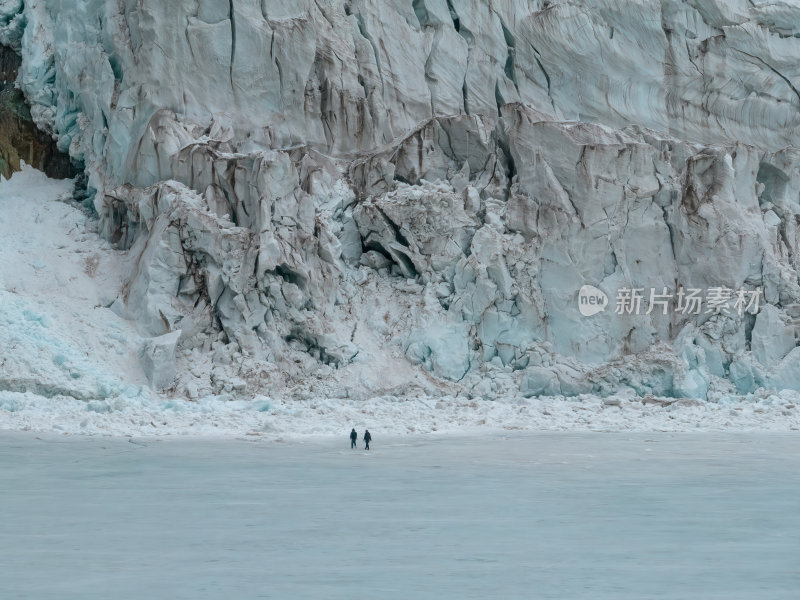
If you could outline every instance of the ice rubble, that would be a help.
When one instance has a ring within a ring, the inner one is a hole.
[[[0,4],[0,41],[22,52],[19,81],[39,125],[56,135],[60,147],[85,166],[102,233],[132,258],[126,284],[112,308],[151,339],[144,352],[152,385],[194,398],[215,394],[256,393],[366,398],[380,394],[464,394],[484,397],[631,393],[700,398],[766,389],[800,389],[796,326],[800,317],[800,176],[799,163],[800,4],[785,2],[638,0],[486,2],[475,0],[108,1],[3,0]],[[611,309],[586,319],[578,312],[578,290],[594,285],[612,297],[621,288],[763,289],[766,306],[757,314],[617,314]],[[172,380],[171,352],[175,351],[178,379]]]

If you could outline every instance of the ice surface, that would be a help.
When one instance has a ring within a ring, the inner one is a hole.
[[[175,367],[175,350],[182,332],[179,330],[150,340],[144,347],[144,365],[149,381],[154,388],[160,390],[171,386],[176,376]]]
[[[800,449],[796,435],[668,434],[563,434],[388,438],[375,433],[372,452],[350,451],[345,427],[339,439],[290,444],[196,441],[87,440],[75,437],[10,434],[0,435],[0,560],[4,598],[124,599],[315,598],[520,598],[610,600],[662,599],[795,600],[800,584],[796,558],[800,552],[800,513],[796,511]]]

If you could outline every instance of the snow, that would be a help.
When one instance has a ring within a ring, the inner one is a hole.
[[[85,400],[118,396],[135,397],[148,394],[138,358],[141,340],[133,324],[122,319],[108,309],[122,285],[119,254],[97,236],[96,222],[71,202],[73,181],[53,181],[31,167],[23,166],[23,170],[0,184],[0,305],[0,347],[4,348],[0,374],[0,393],[30,390],[41,396],[68,396]]]
[[[147,397],[100,399],[87,402],[67,397],[46,398],[32,393],[0,392],[0,429],[112,436],[197,436],[230,437],[244,435],[267,440],[300,439],[310,436],[338,436],[352,426],[367,427],[382,435],[448,434],[506,431],[669,431],[800,431],[800,397],[795,393],[726,399],[718,402],[630,397],[599,398],[587,395],[575,398],[547,397],[528,399],[487,400],[448,397],[427,398],[380,397],[363,400],[341,398],[275,399],[262,396],[236,400],[213,396],[191,401],[161,397],[154,394]]]
[[[337,439],[285,444],[198,440],[98,440],[15,434],[0,435],[0,512],[3,516],[0,550],[3,598],[120,599],[317,598],[517,598],[609,600],[795,600],[800,583],[796,560],[800,552],[800,513],[796,509],[800,486],[800,442],[795,434],[555,434],[387,438],[371,429],[372,451],[350,450],[346,428]]]

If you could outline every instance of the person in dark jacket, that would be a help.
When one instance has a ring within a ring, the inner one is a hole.
[[[356,447],[357,435],[357,431],[353,428],[350,434],[351,445],[351,449]]]
[[[371,435],[367,429],[364,434],[363,439],[365,443],[365,450],[369,450],[369,444],[371,440]]]

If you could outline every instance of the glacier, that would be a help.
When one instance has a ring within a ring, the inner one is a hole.
[[[114,1],[3,0],[0,4],[0,41],[23,57],[16,83],[30,104],[31,116],[86,173],[86,202],[96,214],[100,233],[124,255],[124,279],[108,309],[138,329],[142,373],[152,389],[195,400],[219,395],[359,399],[382,396],[494,398],[586,395],[717,400],[734,395],[800,391],[800,280],[800,60],[800,3],[734,0],[479,1],[475,0],[238,0]],[[749,311],[615,311],[620,289],[668,291],[721,289],[759,295],[762,304]],[[589,285],[607,295],[609,307],[591,316],[581,315],[579,290]]]

